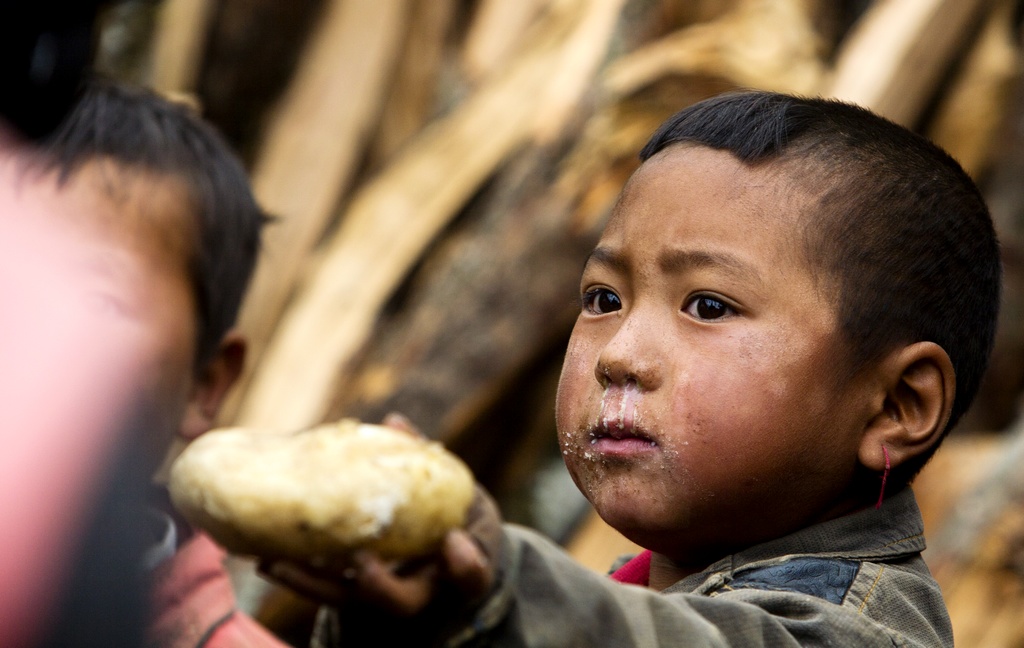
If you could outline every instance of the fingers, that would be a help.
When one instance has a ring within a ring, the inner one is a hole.
[[[303,565],[286,561],[276,561],[268,563],[260,563],[258,570],[273,580],[304,596],[318,601],[335,605],[340,605],[352,599],[353,595],[352,589],[343,574],[340,579],[325,576],[320,572]]]
[[[500,512],[496,504],[483,487],[477,484],[474,500],[467,515],[466,529],[479,546],[487,560],[493,564],[498,564],[500,556],[502,539],[502,520]]]
[[[451,532],[446,536],[442,550],[447,579],[470,601],[480,599],[490,592],[494,579],[494,571],[489,559],[467,531],[458,530]]]
[[[412,568],[400,569],[372,554],[366,552],[354,555],[352,564],[342,569],[320,569],[287,561],[277,561],[260,565],[259,569],[270,578],[300,594],[318,601],[338,606],[354,601],[367,602],[396,616],[412,616],[423,610],[435,595],[439,570],[436,563],[424,563]]]
[[[444,581],[455,587],[464,603],[478,600],[489,594],[495,579],[493,565],[472,536],[464,530],[455,530],[447,534],[442,547],[440,561],[433,560],[409,567],[396,568],[371,555],[362,556],[353,580],[358,589],[359,598],[399,616],[413,616],[421,612],[438,596],[440,583]]]
[[[436,564],[427,564],[411,575],[399,575],[380,560],[373,559],[366,562],[359,571],[356,580],[359,587],[361,599],[399,616],[413,616],[423,610],[431,601],[435,593],[438,570]]]
[[[424,436],[408,418],[397,412],[390,412],[382,419],[382,425],[396,429],[407,433],[413,436],[420,437]]]

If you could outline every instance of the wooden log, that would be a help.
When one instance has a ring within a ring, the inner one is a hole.
[[[157,29],[159,7],[155,3],[135,1],[103,3],[97,14],[96,29],[96,46],[92,66],[102,74],[131,84],[148,85],[152,71],[154,35]]]
[[[953,434],[945,440],[940,448],[913,482],[913,486],[925,525],[925,535],[930,541],[946,527],[960,500],[980,484],[993,462],[997,460],[1005,445],[1002,435],[995,433]],[[933,547],[935,554],[941,552],[937,547]],[[933,553],[930,548],[928,555]]]
[[[482,0],[476,9],[460,58],[465,75],[472,82],[478,82],[492,72],[508,61],[521,43],[524,34],[540,13],[552,4],[552,0],[520,0],[516,2],[509,2],[505,0]]]
[[[994,611],[991,598],[992,590],[987,587],[991,574],[975,570],[962,570],[960,564],[954,569],[938,554],[942,551],[933,541],[950,523],[960,501],[983,480],[989,466],[995,461],[1004,448],[1003,438],[996,434],[953,435],[948,439],[915,480],[913,486],[923,517],[929,548],[923,555],[937,577],[952,618],[956,646],[979,646],[976,639],[979,629],[976,615],[979,610],[987,610],[986,616]]]
[[[1001,594],[993,581],[991,573],[987,570],[976,569],[965,571],[959,574],[954,587],[943,587],[943,593],[951,619],[954,635],[954,645],[969,648],[980,648],[988,644],[981,643],[994,611],[1000,606]]]
[[[1018,468],[1024,460],[1024,417],[1006,435],[995,461],[987,467],[985,478],[958,502],[949,519],[930,539],[928,552],[930,564],[937,570],[944,569],[947,563],[956,564],[970,559],[974,547],[979,545],[983,536],[1010,504],[1024,499],[1024,476]]]
[[[269,111],[278,101],[291,80],[314,27],[318,23],[327,0],[293,0],[289,2],[268,0],[208,0],[214,5],[195,89],[204,107],[204,116],[216,125],[239,152],[248,168],[252,168],[260,148],[265,123]]]
[[[925,558],[943,591],[953,624],[955,641],[958,646],[1016,646],[1024,642],[1024,635],[1018,633],[1019,623],[999,612],[1005,607],[1012,608],[1017,616],[1024,599],[1020,569],[1019,549],[1024,543],[1024,514],[1020,508],[1024,498],[1024,481],[1018,469],[1024,452],[1024,418],[1009,433],[992,444],[989,461],[957,462],[947,471],[957,480],[956,474],[973,471],[976,484],[954,500],[937,531],[930,533]],[[928,490],[926,481],[917,490],[924,499]],[[925,468],[942,479],[934,467]],[[960,443],[975,443],[969,437]]]
[[[191,93],[195,92],[201,61],[205,50],[206,40],[214,11],[214,3],[210,0],[165,0],[160,9],[154,38],[151,86],[162,93]]]
[[[995,137],[994,157],[990,171],[984,181],[984,191],[1000,241],[1004,272],[1002,300],[993,354],[981,388],[973,406],[966,414],[963,426],[969,429],[1005,429],[1020,413],[1020,393],[1024,387],[1024,315],[1024,207],[1024,184],[1020,180],[1024,175],[1024,73],[1019,72],[1005,112],[1005,118]]]
[[[998,598],[991,610],[981,618],[989,620],[978,643],[972,644],[966,642],[955,644],[969,648],[1007,648],[1020,647],[1024,642],[1024,617],[1021,613],[1021,607],[1024,603],[1024,581],[1010,569],[1004,569],[997,578],[990,579],[989,585]]]
[[[540,353],[563,341],[579,310],[575,297],[582,263],[595,241],[592,233],[580,233],[571,227],[571,202],[546,190],[559,158],[540,149],[520,155],[473,205],[474,218],[447,235],[409,279],[402,300],[389,306],[394,313],[382,319],[360,361],[339,377],[328,419],[346,415],[377,421],[390,411],[401,411],[419,425],[424,433],[454,447],[467,427],[500,398],[506,396],[510,383]]]
[[[974,31],[992,0],[881,0],[873,3],[841,45],[831,78],[822,86],[822,94],[864,106],[898,123],[914,127],[924,108],[931,100],[949,66]]]
[[[262,151],[252,175],[255,194],[265,209],[281,218],[266,230],[261,257],[238,323],[250,340],[250,367],[256,366],[309,255],[331,221],[353,175],[370,131],[378,118],[380,107],[399,49],[409,9],[409,0],[383,0],[371,3],[333,0],[313,37],[301,66],[268,129]],[[223,420],[230,420],[239,400],[237,396],[224,407]],[[241,395],[251,375],[251,370],[243,376]]]
[[[989,15],[981,32],[941,100],[938,108],[925,133],[930,139],[949,152],[976,180],[980,180],[989,167],[995,133],[1003,122],[1014,80],[1019,70],[1019,53],[1013,23],[1014,2],[1010,0],[998,0]]]
[[[675,0],[668,2],[662,3],[661,11],[664,17],[663,22],[667,27],[671,27],[670,31],[692,24],[710,22],[718,19],[725,14],[735,10],[737,6],[742,0]]]
[[[814,27],[815,4],[806,0],[740,0],[734,9],[713,21],[689,26],[621,58],[611,66],[605,79],[605,89],[616,94],[634,93],[642,86],[670,75],[709,76],[722,78],[737,86],[807,94],[820,86],[825,69],[822,61],[824,46]]]
[[[970,558],[951,569],[949,563],[936,573],[953,623],[954,639],[957,646],[984,648],[1024,645],[1024,634],[1021,634],[1020,609],[1024,601],[1024,581],[1021,577],[1020,548],[1024,538],[1024,514],[1018,505],[1003,511],[998,520],[987,528],[979,543],[973,548]]]
[[[396,151],[425,126],[439,109],[440,79],[443,71],[453,21],[457,14],[455,0],[435,0],[431,2],[413,3],[402,53],[385,101],[380,123],[367,155],[367,168],[374,170],[380,168]]]
[[[924,520],[929,547],[923,555],[938,580],[952,620],[956,646],[972,647],[995,645],[984,643],[982,638],[999,610],[1002,600],[993,584],[1005,578],[995,562],[987,558],[982,562],[977,562],[981,554],[994,555],[993,548],[1003,547],[1002,541],[994,542],[988,530],[977,535],[965,561],[951,561],[943,546],[945,531],[958,523],[954,521],[969,493],[976,491],[1005,449],[1005,441],[999,434],[957,434],[946,440],[932,461],[926,466],[913,485]],[[978,552],[983,543],[989,547]]]
[[[620,12],[625,0],[613,4],[609,2],[606,10],[587,10],[580,18],[578,28],[568,33],[564,38],[557,64],[548,69],[548,76],[539,93],[532,98],[536,103],[534,140],[542,144],[558,138],[563,126],[572,119],[580,101],[589,91],[598,68],[606,59],[615,25],[620,18]],[[575,12],[569,2],[553,5],[550,13],[568,20]],[[527,39],[526,47],[541,46],[540,42],[533,46],[533,39]],[[595,37],[602,46],[595,52]],[[538,40],[543,42],[544,36],[541,32]]]
[[[562,82],[569,66],[585,77],[604,57],[614,19],[618,16],[623,0],[572,3],[574,10],[552,16],[538,43],[497,78],[487,84],[447,116],[427,128],[397,156],[392,164],[356,194],[341,224],[283,320],[246,394],[239,422],[289,430],[313,423],[324,417],[334,378],[366,341],[381,308],[427,246],[501,162],[536,134],[540,124],[550,128],[552,115],[565,119],[568,115],[551,108],[567,98],[549,88],[553,82]],[[564,58],[567,51],[576,52],[585,42],[591,56]]]

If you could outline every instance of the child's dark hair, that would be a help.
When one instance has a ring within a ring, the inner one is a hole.
[[[254,199],[245,170],[220,134],[185,105],[169,101],[150,91],[97,78],[86,83],[78,102],[59,128],[42,143],[45,164],[54,166],[65,179],[83,164],[101,156],[128,168],[175,176],[186,184],[197,220],[198,234],[190,265],[197,307],[197,331],[196,366],[199,371],[215,352],[223,336],[234,323],[257,258],[262,227],[268,219]]]
[[[680,111],[659,128],[639,155],[643,161],[675,143],[690,143],[728,151],[747,164],[779,164],[795,172],[788,175],[819,198],[804,216],[804,241],[810,264],[838,285],[838,317],[851,345],[852,373],[901,344],[933,340],[949,354],[956,374],[956,393],[945,435],[965,412],[977,391],[992,349],[1000,298],[1001,268],[999,248],[990,215],[978,188],[955,160],[928,140],[865,109],[833,100],[801,98],[766,92],[739,92],[714,97]],[[930,451],[893,472],[897,486],[910,481],[937,448],[937,442]]]

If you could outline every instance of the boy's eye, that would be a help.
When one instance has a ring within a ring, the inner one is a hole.
[[[702,320],[717,320],[735,314],[734,310],[722,300],[708,295],[699,295],[695,297],[685,306],[684,311],[696,318]]]
[[[588,290],[583,296],[583,308],[588,312],[594,314],[603,314],[620,310],[621,308],[621,300],[615,293],[607,289],[601,288]]]

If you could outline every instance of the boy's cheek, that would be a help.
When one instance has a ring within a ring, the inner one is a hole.
[[[577,324],[570,337],[563,360],[563,367],[561,380],[575,377],[580,371],[585,362],[589,345],[580,331],[580,325]]]
[[[570,423],[569,419],[575,408],[576,401],[579,397],[579,388],[581,368],[581,359],[577,348],[571,342],[564,359],[556,393],[556,420],[558,428],[561,432]]]

